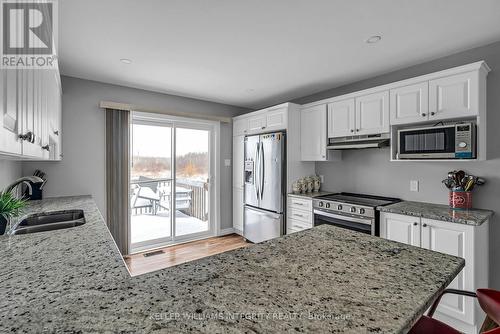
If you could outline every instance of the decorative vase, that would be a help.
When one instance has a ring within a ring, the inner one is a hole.
[[[3,235],[5,233],[8,223],[8,221],[4,216],[0,215],[0,235]]]
[[[321,185],[320,179],[319,178],[315,178],[314,181],[313,191],[315,192],[319,192]]]

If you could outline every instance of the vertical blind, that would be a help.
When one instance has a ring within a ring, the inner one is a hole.
[[[107,213],[107,225],[122,255],[128,254],[130,249],[129,212],[129,145],[130,113],[128,110],[106,109],[106,191]]]

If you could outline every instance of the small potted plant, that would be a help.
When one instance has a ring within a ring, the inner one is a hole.
[[[1,192],[0,195],[0,235],[4,234],[8,224],[9,220],[21,214],[22,211],[26,205],[26,200],[17,198],[10,192]]]

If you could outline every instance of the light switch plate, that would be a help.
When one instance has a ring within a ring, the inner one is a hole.
[[[320,179],[320,182],[323,183],[324,183],[324,175],[319,175]]]
[[[224,162],[225,167],[230,167],[231,165],[231,159],[225,159]]]
[[[410,183],[410,191],[414,192],[418,192],[419,190],[419,181],[417,180],[411,180]]]

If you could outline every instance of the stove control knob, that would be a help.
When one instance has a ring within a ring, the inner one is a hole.
[[[351,213],[355,213],[356,212],[356,208],[355,207],[351,207],[350,210]]]
[[[326,203],[326,208],[330,208],[330,203]]]
[[[365,213],[365,209],[364,208],[360,208],[359,211],[360,214],[364,214]]]
[[[323,202],[319,202],[318,206],[319,204],[319,207],[323,207],[324,205],[324,203]]]
[[[343,208],[343,206],[339,204],[337,207],[337,209],[341,211]]]

